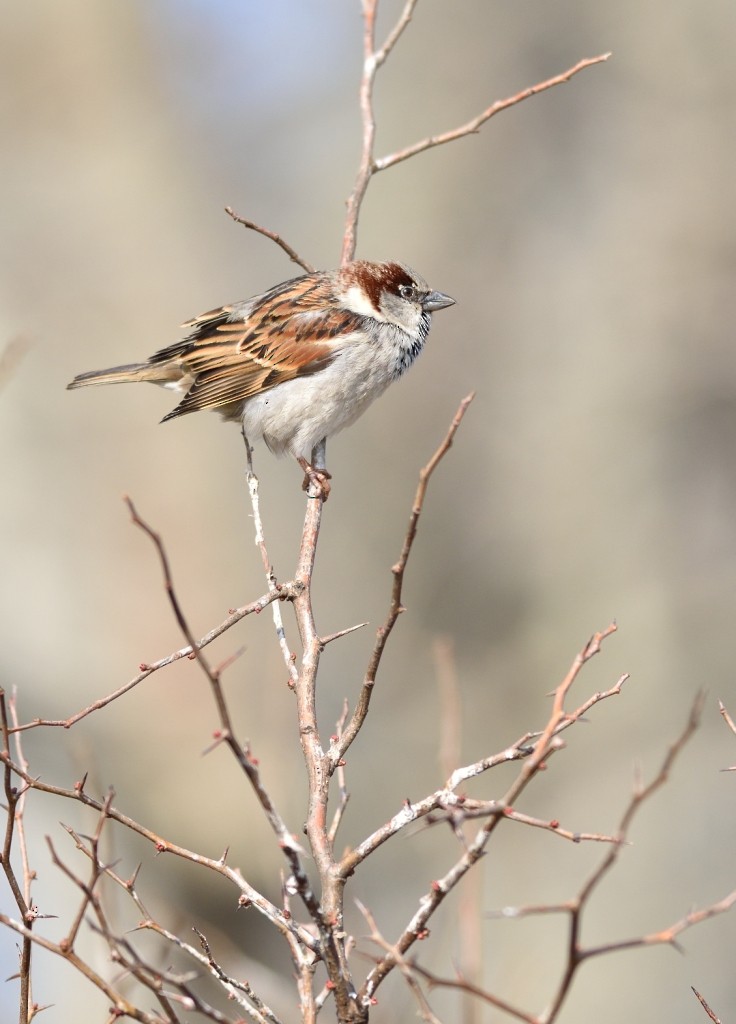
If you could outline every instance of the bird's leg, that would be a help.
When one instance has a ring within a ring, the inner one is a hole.
[[[252,459],[253,449],[251,445],[250,445],[243,426],[241,424],[241,433],[245,447],[247,460],[247,467],[249,476],[253,474],[253,463]]]
[[[326,449],[326,442],[323,438],[315,447],[312,452],[312,460],[310,464],[304,457],[296,457],[305,474],[302,486],[303,490],[309,492],[310,487],[314,484],[314,492],[311,497],[320,498],[325,502],[329,496],[331,488],[330,482],[331,474],[325,469]]]

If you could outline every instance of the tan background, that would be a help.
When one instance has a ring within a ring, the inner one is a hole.
[[[736,358],[734,354],[736,10],[730,0],[600,4],[424,0],[377,88],[379,154],[465,120],[493,101],[609,48],[613,60],[491,122],[480,135],[423,156],[376,178],[364,208],[358,254],[405,259],[459,304],[437,316],[427,351],[411,374],[329,451],[335,492],[326,510],[316,589],[317,624],[324,633],[382,616],[417,474],[468,389],[479,393],[456,445],[434,483],[407,582],[406,613],[384,664],[372,719],[349,757],[351,801],[343,838],[350,843],[439,782],[436,684],[431,649],[438,632],[454,638],[464,707],[463,758],[474,761],[543,722],[550,691],[587,635],[617,617],[621,629],[580,681],[579,699],[629,671],[625,694],[595,712],[519,808],[577,829],[612,830],[629,794],[635,767],[653,772],[700,686],[709,689],[703,728],[634,829],[635,844],[600,892],[583,937],[593,943],[658,929],[735,887],[733,777],[718,770],[736,761],[736,742],[719,722],[718,697],[736,711],[732,643],[736,581]],[[264,590],[249,519],[240,438],[212,415],[156,426],[171,397],[146,387],[65,393],[75,372],[142,358],[177,338],[176,324],[218,303],[248,296],[294,273],[277,247],[229,222],[224,204],[281,232],[316,265],[334,266],[359,149],[356,91],[361,60],[359,3],[124,3],[42,0],[6,8],[0,40],[2,251],[0,345],[21,336],[30,346],[0,395],[0,437],[3,450],[2,684],[19,687],[22,718],[65,716],[126,681],[138,665],[181,646],[151,546],[130,524],[119,496],[126,491],[165,538],[183,603],[197,634]],[[172,839],[218,856],[223,848],[269,896],[277,899],[280,863],[251,796],[223,750],[201,758],[217,719],[197,668],[187,662],[151,678],[123,702],[66,732],[33,732],[25,743],[33,771],[68,785],[89,769],[92,791],[114,784],[120,805]],[[667,948],[619,955],[586,968],[563,1014],[564,1021],[703,1020],[688,986],[695,984],[727,1020],[736,999],[732,961],[736,917],[708,923],[684,937],[685,959]],[[168,926],[208,931],[233,971],[260,983],[287,1019],[293,1012],[293,991],[263,977],[257,963],[266,954],[288,978],[289,963],[254,914],[236,916],[232,890],[116,836],[122,874],[142,859],[141,891]],[[302,822],[304,789],[289,692],[267,614],[224,637],[217,658],[248,645],[226,681],[242,734],[251,738],[274,796],[296,831]],[[506,829],[486,861],[480,907],[566,899],[601,853],[517,828]],[[483,921],[484,983],[531,1010],[542,1010],[564,952],[561,926]],[[459,852],[448,834],[436,830],[382,851],[355,888],[394,937],[426,886]],[[303,508],[296,468],[257,451],[271,556],[282,579],[291,575]],[[70,861],[76,857],[57,820],[92,830],[92,820],[39,796],[28,810],[42,913],[65,915],[71,889],[51,867],[41,837],[49,831]],[[106,1003],[62,966],[41,956],[36,992],[50,1024],[104,1020]],[[345,697],[355,698],[373,635],[367,629],[328,649],[320,682],[322,721],[328,734]],[[425,962],[449,971],[456,900],[438,917]],[[405,1020],[414,1010],[400,982],[385,990],[376,1019]],[[0,976],[14,972],[15,942],[0,936]],[[495,775],[473,791],[497,797],[508,780]],[[14,1015],[15,985],[0,988],[4,1018]],[[43,930],[59,937],[64,922],[48,921]],[[383,30],[399,6],[385,3]],[[121,904],[120,928],[136,922]]]

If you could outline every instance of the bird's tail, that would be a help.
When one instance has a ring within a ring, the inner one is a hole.
[[[90,371],[77,375],[67,386],[67,390],[91,385],[146,381],[161,382],[165,378],[161,373],[160,368],[152,367],[150,363],[139,363],[119,366],[101,370]]]

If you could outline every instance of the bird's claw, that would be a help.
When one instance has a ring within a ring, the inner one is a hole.
[[[320,498],[324,501],[328,499],[331,488],[330,482],[331,478],[331,474],[325,469],[318,469],[313,466],[305,458],[300,457],[298,461],[305,474],[301,489],[308,493],[313,486],[314,492],[309,497]]]

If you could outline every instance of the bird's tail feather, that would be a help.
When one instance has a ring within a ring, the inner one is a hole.
[[[159,369],[158,373],[149,363],[139,363],[119,366],[101,370],[90,371],[77,375],[67,386],[67,390],[91,385],[146,381],[161,382],[164,378]]]

